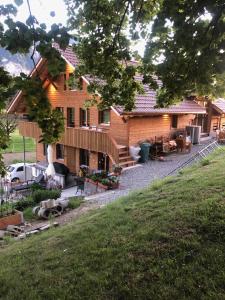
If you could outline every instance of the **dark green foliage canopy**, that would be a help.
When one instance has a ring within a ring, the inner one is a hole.
[[[78,29],[80,42],[75,49],[83,61],[83,65],[79,68],[80,74],[87,73],[105,80],[105,86],[98,86],[105,104],[120,104],[131,110],[134,104],[134,94],[140,91],[140,86],[135,82],[133,74],[138,71],[144,74],[144,82],[158,90],[158,105],[164,106],[181,100],[183,96],[198,95],[212,97],[223,96],[225,89],[224,79],[225,63],[225,4],[224,0],[207,1],[195,0],[180,0],[176,1],[166,0],[139,0],[135,1],[101,0],[94,1],[82,0],[64,0],[68,6],[69,20],[70,27]],[[144,36],[147,41],[144,58],[138,66],[129,66],[128,62],[133,54],[130,47],[130,39],[136,40]],[[162,81],[162,86],[157,86],[155,75]],[[126,83],[122,80],[126,77]]]

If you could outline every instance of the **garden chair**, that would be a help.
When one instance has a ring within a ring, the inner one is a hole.
[[[225,143],[225,131],[219,131],[217,138],[218,143]]]
[[[31,189],[31,186],[32,188],[33,184],[35,184],[39,185],[39,186],[44,188],[46,187],[46,183],[44,179],[44,175],[43,174],[39,174],[34,180],[29,180],[22,184],[18,185],[15,186],[11,188],[11,192],[17,192],[26,190]]]
[[[191,142],[187,142],[186,139],[186,137],[177,137],[176,140],[177,148],[177,152],[179,152],[180,150],[181,153],[185,151],[186,153],[187,151],[187,149],[189,153],[191,150],[192,145]]]

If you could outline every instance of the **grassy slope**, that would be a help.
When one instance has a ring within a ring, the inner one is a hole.
[[[0,251],[0,293],[3,299],[100,299],[225,299],[225,170],[225,153],[216,155],[211,161],[209,165],[193,168],[176,177],[172,177],[162,182],[153,184],[151,188],[134,193],[114,203],[106,208],[94,212],[66,226],[47,232],[24,241],[10,244]]]
[[[23,139],[21,135],[20,135],[18,130],[14,130],[16,131],[11,135],[11,142],[9,148],[8,148],[3,152],[6,153],[15,153],[15,152],[19,153],[23,152]],[[26,136],[25,142],[26,152],[31,152],[35,151],[35,140],[31,138],[27,138]]]

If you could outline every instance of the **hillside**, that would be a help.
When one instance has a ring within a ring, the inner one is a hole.
[[[169,178],[163,181],[154,183],[150,188],[131,194],[100,210],[95,211],[68,225],[42,234],[20,242],[13,242],[4,248],[0,250],[0,299],[49,299],[171,299],[225,299],[225,178],[225,155],[224,150],[213,155],[210,161],[206,160],[200,165],[184,171],[181,175]]]

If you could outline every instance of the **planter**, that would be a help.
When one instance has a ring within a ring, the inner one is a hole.
[[[12,214],[7,216],[1,217],[0,218],[0,230],[2,230],[6,229],[8,225],[19,225],[23,223],[24,223],[23,214],[22,212],[16,211],[14,211],[16,212]]]
[[[115,183],[112,183],[111,187],[109,188],[112,189],[117,189],[119,186],[119,182]]]
[[[103,189],[108,190],[109,188],[110,187],[99,182],[98,183],[98,187]]]
[[[93,181],[93,180],[89,178],[88,182],[93,184],[94,185],[98,185],[98,182],[97,181]]]

